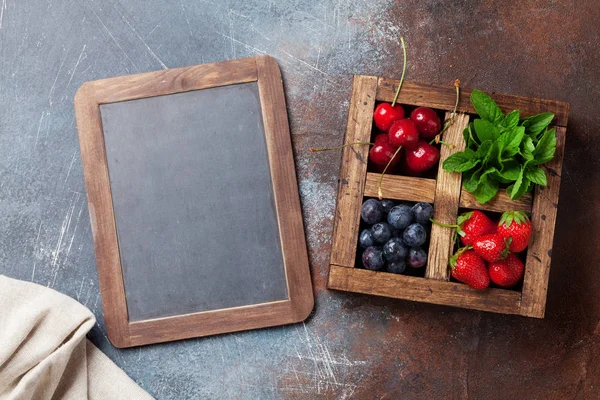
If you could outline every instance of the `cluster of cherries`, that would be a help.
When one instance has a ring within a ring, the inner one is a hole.
[[[402,106],[388,103],[380,103],[376,108],[374,114],[374,123],[381,132],[375,137],[374,146],[370,149],[369,158],[379,171],[388,166],[388,170],[400,164],[401,173],[411,176],[418,176],[436,166],[440,157],[440,150],[432,144],[440,133],[442,126],[440,118],[433,109],[426,107],[418,107],[410,114],[410,118],[405,118],[405,112]],[[398,151],[401,146],[402,150]]]

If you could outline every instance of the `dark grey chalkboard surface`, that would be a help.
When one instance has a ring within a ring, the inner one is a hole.
[[[129,319],[135,321],[288,299],[288,295],[257,83],[253,82],[100,105],[100,108]]]

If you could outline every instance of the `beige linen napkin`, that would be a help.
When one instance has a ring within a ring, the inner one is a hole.
[[[86,338],[86,334],[95,324],[94,315],[85,307],[71,298],[46,287],[5,277],[0,275],[0,400],[87,399],[110,400],[114,399],[133,400],[145,400],[153,398],[143,390]]]

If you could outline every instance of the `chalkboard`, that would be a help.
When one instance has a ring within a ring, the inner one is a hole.
[[[75,105],[104,312],[111,341],[117,346],[124,347],[296,322],[304,320],[314,305],[281,77],[275,61],[269,57],[252,58],[88,82],[77,93]]]
[[[114,210],[129,317],[132,321],[261,303],[288,299],[286,283],[257,83],[253,82],[228,86],[100,105]]]

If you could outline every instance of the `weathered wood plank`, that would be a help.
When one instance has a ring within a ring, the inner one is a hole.
[[[390,199],[410,201],[421,201],[433,203],[435,194],[436,181],[433,179],[420,178],[396,175],[390,175],[386,174],[382,181],[382,193],[384,198]],[[378,183],[381,175],[377,173],[367,173],[365,185],[364,196],[378,197]]]
[[[331,263],[350,267],[354,265],[356,254],[361,207],[366,176],[367,161],[369,146],[350,146],[343,149],[342,164],[339,181],[338,196],[331,256]],[[354,76],[353,89],[348,118],[346,138],[345,143],[360,142],[368,142],[371,135],[372,122],[377,86],[377,78],[369,76]]]
[[[527,255],[524,280],[522,293],[523,299],[521,314],[532,317],[540,318],[544,317],[553,244],[560,185],[566,133],[566,128],[556,127],[557,145],[554,159],[542,167],[547,173],[547,187],[536,186],[531,219],[533,227],[533,237]]]
[[[503,112],[507,113],[516,109],[521,111],[521,116],[526,117],[544,112],[551,112],[555,114],[554,125],[561,126],[567,126],[569,104],[558,101],[492,93],[491,95]],[[455,88],[451,85],[443,86],[428,85],[410,82],[404,82],[398,100],[399,104],[407,104],[419,106],[425,106],[450,111],[454,108],[456,96]],[[379,77],[379,86],[377,94],[377,101],[392,101],[399,81]],[[462,112],[475,113],[469,99],[472,90],[461,89],[458,111]]]
[[[443,136],[443,140],[450,145],[455,145],[454,150],[446,146],[441,147],[440,165],[437,176],[434,209],[434,219],[442,223],[449,224],[456,223],[461,191],[461,174],[445,172],[441,165],[445,159],[456,152],[464,150],[465,145],[462,133],[464,129],[469,123],[469,116],[465,114],[457,114],[453,123]],[[454,230],[442,227],[434,224],[431,229],[431,235],[428,260],[425,275],[427,279],[445,280],[449,279],[448,262],[453,250],[454,242],[453,243]],[[450,118],[450,111],[446,115],[446,119]]]
[[[340,290],[436,304],[507,314],[518,314],[520,310],[520,302],[521,294],[517,291],[498,289],[487,289],[483,291],[478,291],[461,283],[441,281],[374,271],[356,268],[348,268],[331,264],[328,285],[329,289]]]
[[[472,194],[463,189],[461,190],[460,204],[459,202],[461,208],[465,208],[496,212],[503,212],[508,210],[523,211],[531,214],[532,204],[532,195],[527,192],[524,196],[517,200],[510,200],[510,196],[503,190],[499,191],[495,198],[484,204],[479,203]]]
[[[94,86],[97,103],[102,104],[131,100],[183,92],[254,81],[258,80],[255,57],[235,60],[184,67],[111,78],[94,81],[89,83]]]

